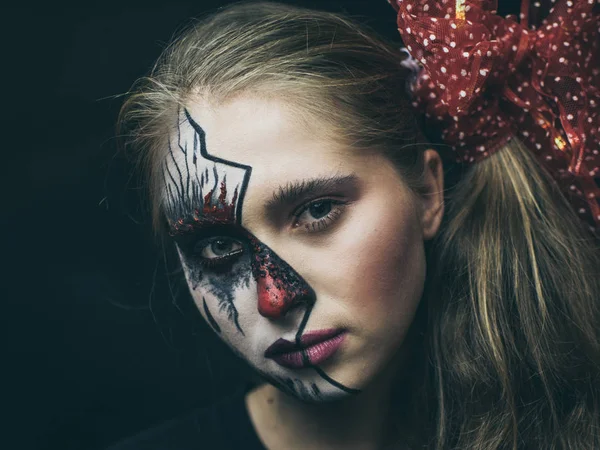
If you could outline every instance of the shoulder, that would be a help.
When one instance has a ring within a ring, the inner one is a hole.
[[[240,392],[228,397],[209,407],[200,408],[152,427],[111,446],[105,450],[168,450],[235,449],[242,448],[252,450],[264,450],[254,430],[245,407],[244,398],[244,393]]]

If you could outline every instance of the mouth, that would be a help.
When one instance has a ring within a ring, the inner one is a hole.
[[[281,366],[292,369],[299,369],[318,365],[330,358],[338,349],[341,345],[346,335],[346,330],[342,329],[328,329],[309,332],[302,335],[299,343],[286,340],[281,338],[274,342],[265,352],[264,356],[274,361]]]

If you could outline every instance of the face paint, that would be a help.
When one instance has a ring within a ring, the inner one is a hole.
[[[176,135],[170,141],[164,168],[165,197],[163,203],[171,234],[175,239],[180,257],[192,295],[196,299],[201,298],[201,311],[212,328],[232,347],[275,386],[305,401],[320,401],[359,392],[329,377],[319,365],[332,357],[343,342],[345,329],[337,329],[303,333],[317,298],[314,290],[295,269],[242,225],[242,207],[253,169],[249,166],[213,156],[207,151],[205,132],[186,109],[180,115]]]
[[[258,312],[266,318],[277,319],[284,315],[292,308],[300,304],[311,305],[314,301],[315,294],[305,281],[284,261],[276,255],[265,245],[256,239],[252,239],[252,273],[258,285],[257,293],[258,297]]]

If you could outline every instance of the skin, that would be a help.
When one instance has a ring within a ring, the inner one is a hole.
[[[299,121],[283,100],[259,98],[247,95],[214,106],[200,98],[191,99],[179,115],[164,164],[165,184],[163,203],[191,293],[203,317],[227,344],[272,383],[248,394],[247,407],[259,435],[268,448],[294,448],[293,442],[329,443],[309,448],[351,448],[352,443],[374,444],[380,434],[391,380],[401,364],[400,350],[422,295],[426,269],[424,242],[436,235],[443,213],[443,174],[439,155],[431,149],[425,153],[427,194],[418,197],[406,186],[390,162],[381,155],[353,150],[320,126],[318,121]],[[334,355],[322,363],[299,369],[284,368],[263,354],[280,337],[294,342],[305,332],[332,328],[345,330],[343,342]],[[224,254],[229,259],[226,266],[213,267],[209,265]],[[280,426],[284,417],[295,422],[295,427]]]

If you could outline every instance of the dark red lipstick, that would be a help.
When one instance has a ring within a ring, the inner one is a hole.
[[[319,330],[303,334],[300,339],[300,343],[292,342],[281,338],[274,342],[265,352],[264,356],[273,360],[280,365],[287,368],[298,369],[317,365],[323,362],[333,355],[340,346],[345,337],[345,330],[341,329],[328,329],[326,330]]]

